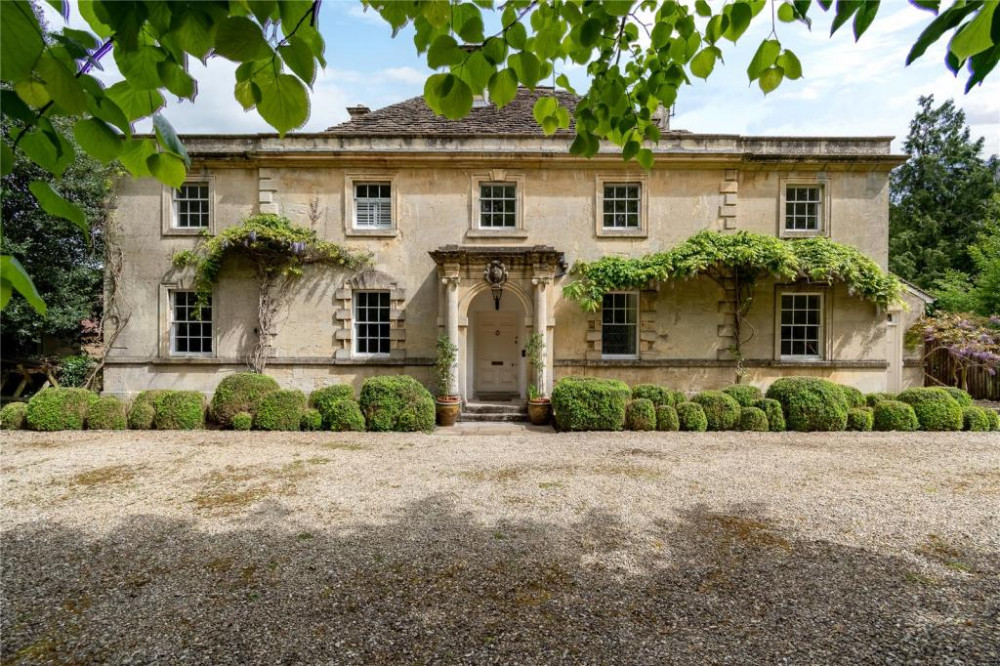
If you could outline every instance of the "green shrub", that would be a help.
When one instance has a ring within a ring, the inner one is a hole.
[[[864,407],[853,407],[848,410],[847,431],[870,432],[873,428],[874,417],[872,408]]]
[[[365,419],[357,401],[352,399],[335,402],[328,406],[324,419],[324,428],[338,432],[361,432],[365,430]]]
[[[359,406],[365,420],[367,430],[380,432],[385,431],[408,432],[433,430],[436,418],[436,412],[434,400],[429,391],[414,378],[405,375],[374,376],[365,380],[360,393]]]
[[[707,427],[709,431],[723,431],[735,429],[739,423],[740,415],[740,404],[731,396],[721,391],[708,390],[693,396],[692,401],[702,406],[707,419]]]
[[[912,406],[906,403],[894,400],[884,400],[877,403],[873,410],[873,429],[877,431],[916,431],[920,426]]]
[[[87,428],[93,430],[124,430],[127,426],[127,420],[125,406],[119,399],[113,396],[103,396],[89,406],[87,420]]]
[[[764,397],[762,391],[755,386],[743,384],[734,384],[723,389],[723,392],[735,399],[741,407],[751,407]]]
[[[672,397],[672,406],[677,407],[680,403],[688,401],[687,395],[682,391],[676,390],[671,391]]]
[[[306,407],[306,398],[303,392],[298,390],[278,390],[267,394],[260,399],[257,410],[254,416],[253,424],[255,428],[267,431],[297,431],[301,429],[302,415]]]
[[[145,402],[132,405],[128,412],[127,420],[128,428],[135,430],[152,430],[155,417],[155,408],[152,403]]]
[[[921,429],[927,431],[960,431],[963,425],[962,408],[946,390],[939,388],[922,387],[908,389],[899,394],[899,400],[912,406],[917,417]]]
[[[855,387],[846,385],[838,385],[844,397],[844,400],[848,408],[860,408],[866,406],[866,399],[863,393]]]
[[[241,431],[247,431],[251,430],[253,419],[253,415],[248,412],[238,412],[231,417],[231,425],[234,430]]]
[[[90,404],[98,399],[96,394],[81,388],[48,387],[40,391],[29,400],[26,415],[27,424],[31,429],[42,431],[77,430],[83,429]]]
[[[71,355],[60,358],[58,374],[60,386],[66,388],[76,387],[83,388],[87,379],[97,363],[91,357],[84,355]]]
[[[847,425],[847,407],[843,392],[837,384],[824,379],[797,376],[780,378],[771,384],[766,393],[766,397],[777,400],[781,405],[788,430],[803,432],[818,431],[842,431]]]
[[[754,403],[756,407],[763,410],[768,420],[768,430],[771,432],[783,432],[787,429],[781,404],[777,400],[765,398]]]
[[[969,405],[962,408],[963,412],[963,430],[967,431],[982,432],[987,432],[991,430],[992,422],[988,414],[986,409],[973,405]]]
[[[17,430],[22,429],[26,426],[27,403],[23,402],[11,402],[0,409],[0,429],[5,430]]]
[[[154,403],[155,414],[153,422],[154,428],[158,430],[192,430],[203,429],[205,422],[205,402],[204,395],[197,391],[187,391],[167,390],[159,394]]]
[[[322,429],[323,423],[322,414],[316,408],[308,408],[303,411],[300,424],[302,431],[317,431]]]
[[[898,396],[896,393],[886,392],[875,392],[873,393],[866,394],[865,398],[866,406],[873,408],[879,402],[886,400],[896,400]]]
[[[1000,413],[992,409],[986,409],[987,415],[990,421],[990,431],[1000,431]]]
[[[765,413],[762,409],[751,406],[741,408],[739,425],[741,431],[760,432],[767,432],[769,428],[768,420]]]
[[[625,429],[633,431],[652,431],[656,429],[656,413],[654,405],[651,400],[644,398],[633,399],[626,404]]]
[[[956,387],[944,387],[944,389],[960,406],[964,407],[973,406],[973,397],[966,391]]]
[[[281,389],[274,379],[266,375],[248,372],[230,375],[222,379],[215,391],[209,407],[209,414],[213,421],[225,427],[231,425],[232,416],[238,412],[248,412],[255,415],[260,400],[268,394]]]
[[[627,385],[620,381],[586,377],[565,377],[557,382],[553,390],[551,400],[556,423],[559,429],[565,431],[618,431],[624,427],[626,406],[631,394]]]
[[[640,384],[632,387],[632,399],[649,399],[655,407],[662,405],[673,405],[673,392],[669,389],[651,384]]]
[[[667,405],[660,405],[656,410],[656,429],[659,431],[678,431],[680,427],[677,411],[674,407]]]
[[[318,410],[321,414],[323,421],[322,428],[328,430],[339,430],[333,427],[333,412],[339,413],[344,408],[334,409],[334,405],[344,401],[355,402],[353,386],[346,384],[339,384],[325,387],[312,392],[309,399],[309,406]]]
[[[683,402],[677,405],[676,409],[678,417],[680,430],[684,431],[701,432],[706,432],[708,421],[704,409],[700,404],[692,402]]]

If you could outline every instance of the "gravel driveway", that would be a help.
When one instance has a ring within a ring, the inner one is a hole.
[[[1000,664],[1000,438],[995,434],[696,434],[690,433],[548,434],[510,429],[465,429],[445,436],[317,433],[5,433],[2,437],[2,662],[375,663],[750,663],[817,664],[867,663]]]

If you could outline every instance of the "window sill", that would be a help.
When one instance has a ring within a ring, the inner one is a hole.
[[[471,229],[466,232],[467,238],[527,238],[529,234],[526,230],[522,229]]]
[[[644,228],[634,229],[605,229],[603,228],[597,231],[596,236],[598,238],[610,239],[621,238],[633,239],[638,238],[648,238],[648,233]]]
[[[362,229],[353,228],[349,229],[345,232],[345,237],[368,237],[391,238],[395,238],[398,234],[397,229],[393,227],[394,228],[384,228]]]
[[[169,227],[162,231],[162,235],[167,236],[202,236],[206,234],[210,235],[214,235],[212,231],[211,227],[193,228],[188,229],[182,228]]]
[[[824,229],[816,230],[786,230],[782,229],[779,238],[804,238],[828,236]]]

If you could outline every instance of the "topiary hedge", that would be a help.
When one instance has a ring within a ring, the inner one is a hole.
[[[755,386],[743,384],[733,384],[721,390],[736,400],[741,407],[752,407],[757,402],[763,398],[763,392]]]
[[[203,393],[196,391],[188,391],[168,390],[159,394],[154,403],[155,414],[153,422],[153,427],[158,430],[195,430],[204,428],[205,422],[205,399]]]
[[[148,430],[153,428],[153,423],[155,416],[155,400],[165,391],[161,390],[148,390],[140,392],[133,400],[127,414],[128,428],[138,430]]]
[[[864,394],[855,387],[846,385],[838,385],[844,397],[844,400],[848,408],[858,408],[866,406],[866,399]]]
[[[27,403],[23,402],[11,402],[0,409],[0,429],[5,430],[17,430],[22,429],[26,426]]]
[[[356,401],[353,386],[349,384],[334,384],[317,389],[312,392],[309,397],[309,407],[319,410],[324,416],[324,428],[329,428],[329,424],[325,417],[325,414],[332,405],[343,400]]]
[[[261,398],[254,416],[253,424],[255,428],[267,431],[300,431],[303,413],[306,408],[306,397],[302,391],[296,390],[279,390],[268,393]]]
[[[124,404],[117,398],[113,396],[104,396],[93,402],[89,408],[87,418],[87,428],[91,430],[125,430],[127,426],[127,418]]]
[[[632,387],[632,399],[649,399],[655,407],[662,405],[674,406],[674,392],[667,388],[651,384],[640,384]]]
[[[707,427],[709,431],[725,431],[735,429],[739,423],[740,415],[740,404],[731,396],[721,391],[708,390],[697,394],[691,400],[702,406],[707,419]]]
[[[893,400],[882,400],[873,409],[873,429],[877,431],[916,431],[919,427],[919,423],[912,406],[904,402]]]
[[[768,421],[768,430],[771,432],[784,432],[786,429],[786,425],[781,404],[777,400],[765,398],[756,402],[754,406],[764,411]]]
[[[659,431],[677,431],[680,429],[677,411],[674,407],[667,405],[660,405],[656,410],[656,429]]]
[[[847,406],[841,386],[827,380],[809,377],[785,377],[775,380],[767,390],[766,397],[777,400],[781,405],[788,429],[801,432],[820,431],[843,431],[847,423]]]
[[[358,402],[353,400],[341,400],[329,405],[323,419],[325,429],[340,432],[361,432],[365,430],[365,419]]]
[[[672,404],[676,409],[676,406],[683,402],[687,402],[688,400],[687,395],[682,391],[676,390],[671,391],[672,397]]]
[[[990,431],[1000,431],[1000,413],[992,409],[986,409],[987,415],[990,421]]]
[[[239,412],[248,412],[252,415],[256,413],[259,402],[265,395],[280,390],[278,383],[272,378],[266,375],[249,372],[244,372],[230,375],[222,379],[214,393],[209,408],[209,413],[212,420],[220,425],[226,427],[230,426],[233,415]]]
[[[879,402],[886,400],[896,400],[898,396],[896,393],[886,392],[873,392],[865,395],[865,402],[867,407],[874,407]]]
[[[704,409],[700,404],[693,402],[683,402],[677,405],[676,409],[678,416],[680,430],[684,431],[699,432],[706,432],[708,423]]]
[[[40,391],[29,400],[26,412],[26,420],[29,427],[34,430],[42,431],[81,430],[84,426],[90,405],[98,399],[97,395],[87,389],[79,388],[48,387]]]
[[[966,391],[956,387],[944,387],[943,389],[962,407],[973,406],[973,397]]]
[[[963,426],[962,408],[956,400],[945,390],[941,388],[922,387],[908,389],[899,394],[899,401],[912,405],[921,429],[927,431],[960,431]]]
[[[644,398],[639,398],[630,401],[626,404],[625,423],[625,429],[633,431],[652,431],[656,429],[656,413],[654,405],[651,400]]]
[[[769,428],[768,420],[764,411],[756,407],[750,406],[741,408],[739,425],[741,431],[756,432],[767,432]]]
[[[552,393],[551,400],[556,423],[559,429],[565,431],[618,431],[624,427],[626,406],[631,394],[628,387],[624,382],[590,377],[564,377],[557,382]]]
[[[973,405],[969,405],[962,408],[963,412],[963,430],[977,432],[989,432],[992,428],[992,421],[989,416],[986,409]]]
[[[850,431],[867,432],[872,431],[874,419],[872,408],[864,407],[854,407],[848,410],[848,417],[846,430]]]
[[[401,375],[372,377],[364,381],[360,394],[359,407],[365,419],[367,429],[371,431],[394,431],[401,432],[430,431],[434,429],[436,412],[433,398],[427,389],[412,377]]]
[[[234,430],[241,431],[247,431],[251,430],[253,421],[253,415],[248,412],[238,412],[231,417],[231,425]]]
[[[300,423],[301,430],[306,431],[318,431],[322,429],[323,423],[322,414],[316,408],[308,408],[303,411]]]

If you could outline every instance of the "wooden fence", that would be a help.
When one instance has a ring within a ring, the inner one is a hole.
[[[941,349],[931,353],[925,359],[924,369],[925,375],[925,385],[932,386],[954,386],[958,385],[955,361],[946,350]],[[967,372],[968,391],[974,399],[1000,401],[1000,373],[991,375],[985,369],[978,367],[972,367]]]

